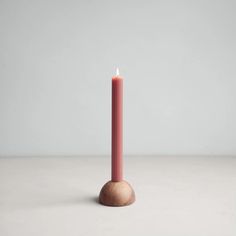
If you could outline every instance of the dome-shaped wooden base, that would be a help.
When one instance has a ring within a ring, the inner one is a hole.
[[[100,192],[99,198],[99,202],[104,205],[109,206],[126,206],[132,204],[135,200],[135,195],[134,191],[129,183],[125,181],[115,182],[109,181],[103,186]]]

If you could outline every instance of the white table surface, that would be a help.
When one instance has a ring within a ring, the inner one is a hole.
[[[125,157],[125,179],[133,185],[136,193],[136,201],[132,206],[118,208],[101,206],[95,201],[102,186],[110,178],[110,157],[85,156],[83,157],[24,157],[0,158],[0,236],[73,236],[94,235],[98,236],[127,235],[194,236],[236,236],[236,157],[232,157],[174,156],[161,157],[137,156]]]

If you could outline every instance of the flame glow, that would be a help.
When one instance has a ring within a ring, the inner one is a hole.
[[[116,68],[116,76],[119,76],[119,68]]]

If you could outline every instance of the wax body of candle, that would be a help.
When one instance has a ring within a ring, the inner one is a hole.
[[[123,177],[123,123],[123,78],[118,75],[118,73],[117,72],[117,76],[113,77],[112,80],[112,181],[116,182],[117,181],[122,181]]]

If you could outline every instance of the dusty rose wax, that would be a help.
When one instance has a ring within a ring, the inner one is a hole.
[[[112,78],[112,181],[116,182],[117,181],[122,181],[123,177],[123,123],[123,78],[119,76],[119,72],[117,68],[117,74],[116,76]]]

